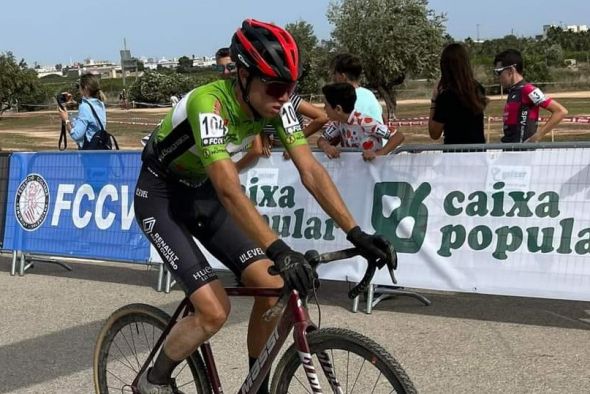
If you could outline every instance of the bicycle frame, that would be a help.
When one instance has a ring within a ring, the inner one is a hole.
[[[306,334],[317,329],[315,325],[310,319],[309,314],[297,292],[292,290],[285,307],[275,328],[269,338],[256,362],[251,368],[238,393],[243,394],[256,393],[263,382],[264,378],[270,371],[272,364],[287,338],[292,328],[295,346],[305,370],[308,381],[314,393],[322,393],[312,360]],[[133,383],[133,387],[137,387],[139,377],[147,369],[156,353],[161,347],[164,340],[180,316],[184,317],[193,312],[193,308],[188,298],[185,298],[174,313],[169,323],[156,343]],[[214,359],[210,342],[205,342],[199,348],[205,364],[211,388],[214,394],[224,394]],[[233,287],[225,289],[229,296],[280,297],[283,289],[263,288],[249,288]],[[320,357],[321,366],[335,394],[341,391],[340,385],[336,379],[328,354],[322,353]]]

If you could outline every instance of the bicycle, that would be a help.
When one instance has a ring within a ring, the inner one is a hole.
[[[250,370],[238,392],[242,394],[256,393],[292,329],[295,341],[285,352],[277,364],[271,382],[271,393],[323,393],[322,388],[330,387],[330,392],[337,393],[412,393],[417,392],[408,376],[399,363],[382,347],[362,334],[343,328],[319,328],[310,319],[306,306],[306,300],[301,298],[296,290],[286,291],[282,289],[234,287],[225,289],[229,296],[258,296],[279,297],[279,302],[265,314],[266,318],[281,316],[257,361]],[[136,388],[139,377],[153,362],[166,336],[179,317],[194,312],[190,301],[186,297],[171,317],[163,311],[147,304],[133,304],[122,307],[110,316],[98,336],[94,356],[94,383],[96,392],[102,394],[119,392],[138,393]],[[173,372],[177,387],[184,392],[224,394],[209,342],[205,342]],[[360,255],[356,247],[322,254],[311,250],[304,255],[315,270],[321,264]],[[360,283],[348,292],[349,298],[354,298],[369,286],[376,270],[375,264],[370,263]],[[396,283],[394,272],[397,261],[393,250],[391,258],[387,263],[388,270],[394,283]],[[323,375],[318,374],[314,365],[322,367]]]

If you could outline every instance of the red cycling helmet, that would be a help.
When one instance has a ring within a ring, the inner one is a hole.
[[[248,70],[251,74],[271,79],[276,79],[291,82],[297,81],[301,74],[301,66],[299,60],[299,53],[297,45],[291,34],[284,29],[275,25],[247,18],[233,36],[230,50],[232,58],[239,66]]]

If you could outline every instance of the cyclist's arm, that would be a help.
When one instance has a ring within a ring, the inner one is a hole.
[[[311,136],[319,130],[328,122],[328,118],[325,112],[319,108],[308,102],[302,99],[301,98],[297,111],[301,114],[311,119],[310,123],[303,129],[303,134],[307,137]]]
[[[544,108],[552,113],[547,122],[543,126],[539,128],[537,132],[527,139],[527,142],[535,142],[539,141],[548,133],[559,124],[568,113],[567,109],[565,107],[555,100],[550,100],[552,101]]]
[[[244,193],[241,188],[236,167],[230,159],[216,161],[206,167],[207,173],[214,187],[221,202],[230,215],[245,232],[262,247],[265,249],[278,238],[255,208],[253,204]]]
[[[243,157],[238,160],[235,164],[238,172],[240,172],[246,168],[256,163],[259,157],[263,155],[263,150],[262,139],[260,135],[257,135],[253,140],[251,145]]]
[[[313,155],[308,145],[301,145],[292,148],[289,150],[292,160],[299,172],[302,183],[313,196],[327,214],[347,233],[351,229],[357,225],[341,197],[336,187],[331,178],[325,169],[316,159]]]
[[[377,150],[375,153],[378,156],[382,156],[387,155],[391,152],[403,142],[405,138],[404,134],[398,130],[391,134],[386,144],[383,148]]]

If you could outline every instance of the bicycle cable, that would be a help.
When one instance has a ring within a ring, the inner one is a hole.
[[[317,288],[314,283],[313,290],[313,292],[315,303],[318,309],[318,323],[317,325],[318,329],[321,328],[321,310],[317,294]]]

